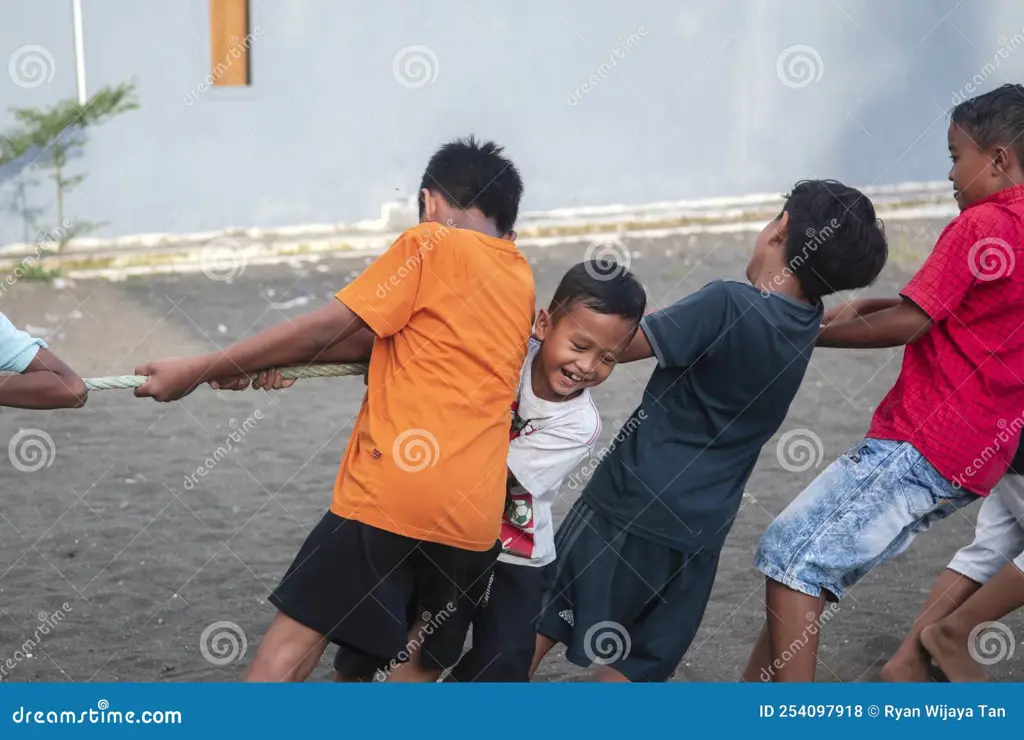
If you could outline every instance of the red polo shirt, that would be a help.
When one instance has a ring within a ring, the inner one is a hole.
[[[901,293],[927,313],[935,324],[925,336],[906,347],[900,376],[876,411],[867,437],[910,442],[944,477],[973,492],[986,496],[1006,471],[1015,454],[1024,420],[1024,185],[1004,190],[968,207],[946,227],[924,265]]]

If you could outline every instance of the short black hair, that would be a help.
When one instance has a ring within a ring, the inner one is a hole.
[[[647,298],[643,287],[633,274],[619,265],[605,260],[589,260],[575,265],[566,272],[556,290],[549,307],[553,318],[566,314],[575,306],[581,304],[597,313],[619,316],[638,323],[645,313]]]
[[[808,180],[798,182],[787,197],[783,210],[789,214],[786,262],[807,298],[814,301],[836,292],[865,287],[877,278],[884,266],[888,255],[887,241],[882,223],[878,220],[871,200],[860,191],[833,180]]]
[[[511,160],[503,156],[503,148],[490,141],[480,143],[472,136],[444,144],[431,158],[423,175],[420,187],[441,196],[449,205],[463,209],[478,208],[487,218],[492,219],[500,234],[507,234],[513,230],[524,188],[519,172]],[[422,220],[425,204],[421,194],[419,200],[419,215]]]
[[[951,113],[951,121],[969,135],[980,149],[986,150],[998,146],[1005,146],[1013,151],[1021,165],[1024,166],[1024,84],[1005,84],[997,89],[964,101],[955,106]]]

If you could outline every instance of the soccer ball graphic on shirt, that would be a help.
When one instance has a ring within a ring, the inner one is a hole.
[[[518,498],[511,498],[507,506],[507,515],[510,522],[519,527],[527,527],[531,522],[533,512],[529,500]]]

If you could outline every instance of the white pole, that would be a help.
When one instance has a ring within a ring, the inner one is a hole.
[[[85,105],[87,100],[86,89],[84,50],[81,0],[72,0],[74,34],[76,69],[78,100],[80,105]]]

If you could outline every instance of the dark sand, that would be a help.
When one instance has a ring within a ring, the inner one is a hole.
[[[0,410],[4,446],[21,429],[42,429],[52,437],[57,453],[51,465],[31,473],[18,472],[0,455],[0,665],[12,658],[11,681],[235,680],[241,676],[274,612],[265,599],[330,501],[332,484],[363,392],[361,379],[305,380],[289,391],[274,394],[198,391],[181,403],[162,406],[126,391],[93,393],[85,410],[40,413]],[[0,308],[17,324],[58,328],[52,346],[85,376],[130,373],[138,361],[217,347],[327,300],[365,261],[349,258],[308,265],[249,268],[231,284],[210,281],[201,274],[133,279],[115,283],[81,281],[64,292],[39,284],[19,284],[0,298]],[[767,524],[821,468],[863,436],[874,408],[897,375],[902,351],[818,351],[781,433],[798,428],[812,429],[823,441],[823,459],[799,474],[785,471],[777,460],[775,440],[766,446],[748,487],[749,495],[725,547],[714,593],[699,634],[675,679],[730,682],[738,678],[762,619],[762,580],[750,565],[754,547]],[[909,553],[868,576],[842,604],[825,629],[819,680],[872,681],[911,623],[934,580],[957,548],[972,539],[975,506],[918,539]],[[718,277],[742,278],[753,233],[628,241],[637,253],[632,264],[656,306],[666,305]],[[895,294],[928,251],[942,223],[904,222],[889,226],[894,256],[882,279],[868,295]],[[650,362],[619,368],[595,394],[604,419],[603,446],[635,405],[652,366]],[[585,244],[525,251],[534,263],[539,299],[546,302],[565,269],[582,258]],[[203,629],[220,620],[236,623],[246,635],[246,652],[224,665],[212,665],[200,652]],[[189,491],[184,482],[242,422],[258,410],[262,416],[240,444]],[[26,658],[19,647],[36,636],[40,613],[49,614],[66,602],[70,608]],[[540,680],[576,680],[585,674],[556,653],[542,668]],[[1020,659],[1010,658],[990,669],[997,680],[1024,679]],[[268,304],[311,295],[310,304],[281,311]],[[313,678],[328,678],[331,651]],[[1024,636],[1022,620],[1016,615],[1006,623]],[[559,513],[563,515],[576,494],[567,490]]]

